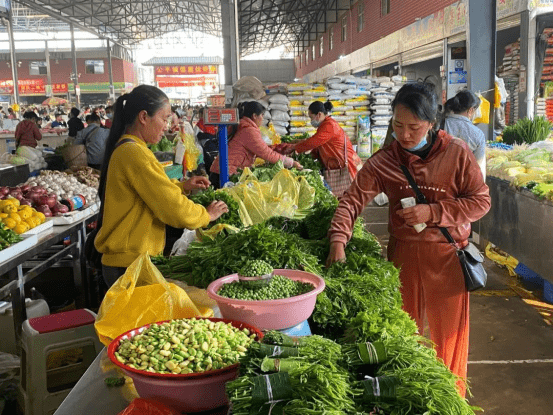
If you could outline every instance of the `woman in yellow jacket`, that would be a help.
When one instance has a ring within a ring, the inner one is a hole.
[[[99,193],[103,208],[102,224],[95,239],[95,247],[102,255],[102,269],[104,279],[109,287],[123,274],[128,266],[142,253],[156,255],[163,252],[165,241],[165,226],[193,229],[203,227],[229,210],[224,202],[216,201],[206,208],[189,200],[185,195],[189,190],[206,188],[210,183],[205,177],[194,177],[187,181],[175,184],[166,175],[164,169],[146,145],[159,142],[171,116],[171,110],[168,98],[159,88],[141,84],[130,93],[123,95],[116,100],[113,122],[107,141],[99,189]]]

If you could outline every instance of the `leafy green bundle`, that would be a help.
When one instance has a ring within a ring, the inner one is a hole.
[[[190,200],[205,207],[209,206],[214,200],[219,200],[224,202],[227,204],[229,211],[212,223],[212,225],[222,223],[241,228],[243,225],[239,213],[239,204],[234,198],[223,190],[219,190],[215,191],[213,187],[209,187],[209,188],[189,197]]]
[[[526,118],[519,120],[516,124],[506,127],[503,132],[503,142],[510,145],[527,143],[531,144],[536,142],[545,140],[550,135],[553,124],[543,116],[538,116],[533,119]]]

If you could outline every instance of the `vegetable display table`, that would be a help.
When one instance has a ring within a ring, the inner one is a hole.
[[[5,261],[0,264],[0,298],[4,298],[11,294],[14,317],[16,339],[20,338],[22,324],[26,317],[24,285],[42,273],[56,264],[72,268],[76,288],[83,295],[84,303],[87,307],[91,302],[86,263],[84,256],[84,243],[86,235],[86,225],[95,220],[97,214],[92,214],[77,222],[67,226],[55,226],[38,235],[38,243],[26,250]],[[67,246],[59,245],[68,237],[71,243]],[[24,268],[29,270],[24,272]]]
[[[475,228],[482,238],[486,239],[514,257],[547,280],[553,283],[553,203],[546,200],[540,200],[528,190],[518,190],[512,187],[508,181],[489,176],[486,181],[490,189],[491,203],[491,210],[485,217],[481,219]]]

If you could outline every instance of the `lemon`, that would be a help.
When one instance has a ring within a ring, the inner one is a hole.
[[[8,213],[17,212],[17,207],[11,203],[10,204],[6,204],[2,209],[3,213]]]
[[[21,224],[27,224],[29,227],[29,229],[32,229],[36,227],[37,225],[37,224],[34,218],[29,218],[21,222]]]
[[[19,207],[20,205],[20,201],[18,199],[14,198],[9,200],[13,201],[12,202],[12,203],[15,207]]]
[[[2,221],[7,228],[12,229],[17,225],[17,222],[14,220],[10,218],[6,218],[2,220]]]
[[[17,212],[17,214],[22,218],[20,219],[25,220],[32,217],[32,211],[29,209],[23,209]]]
[[[12,219],[18,224],[20,223],[22,219],[20,215],[19,214],[14,212],[9,214],[9,218]]]
[[[44,223],[46,219],[45,215],[43,213],[36,211],[33,213],[33,217],[35,217],[39,219],[40,221],[40,223]]]
[[[15,233],[20,234],[24,233],[25,232],[29,229],[29,225],[23,222],[14,227],[13,229]]]

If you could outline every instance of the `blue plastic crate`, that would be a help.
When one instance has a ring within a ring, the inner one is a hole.
[[[545,301],[551,304],[553,304],[553,283],[549,282],[549,281],[544,279],[544,288],[543,292],[544,300]]]
[[[522,279],[524,281],[538,286],[543,288],[544,282],[542,277],[520,262],[514,270]]]
[[[306,320],[301,323],[291,328],[280,330],[279,331],[289,336],[308,336],[312,334],[309,324],[307,320]]]

